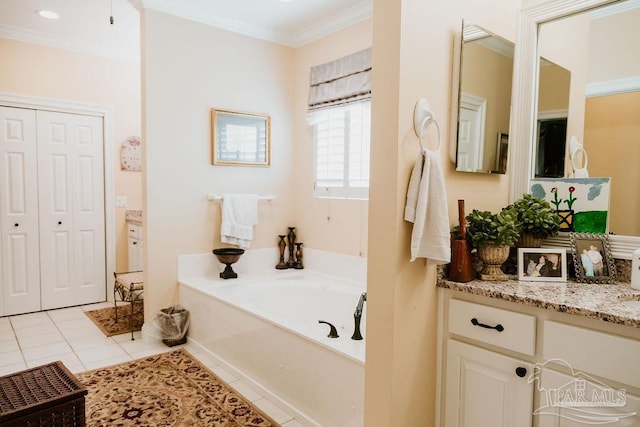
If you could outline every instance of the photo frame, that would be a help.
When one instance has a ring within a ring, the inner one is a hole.
[[[588,233],[573,233],[569,233],[570,243],[577,282],[582,283],[590,283],[607,284],[616,281],[616,271],[615,262],[611,254],[608,234]]]
[[[524,281],[557,282],[566,282],[567,278],[567,254],[565,249],[559,248],[518,248],[518,279]]]
[[[499,132],[497,136],[496,162],[495,166],[495,170],[500,173],[506,173],[508,157],[508,153],[509,135],[505,133]]]
[[[262,114],[245,113],[211,108],[212,144],[212,165],[270,166],[270,116]]]

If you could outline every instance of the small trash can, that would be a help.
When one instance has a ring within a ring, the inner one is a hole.
[[[189,311],[179,305],[175,305],[170,307],[161,309],[154,317],[153,322],[158,329],[160,334],[160,337],[165,345],[171,347],[186,343],[186,335],[190,321]]]

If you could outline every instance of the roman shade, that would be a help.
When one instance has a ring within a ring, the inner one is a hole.
[[[371,48],[363,50],[327,63],[311,67],[309,98],[309,112],[331,106],[341,105],[357,101],[371,99]]]

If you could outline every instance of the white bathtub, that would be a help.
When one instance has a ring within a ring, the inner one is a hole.
[[[212,352],[232,367],[280,398],[312,423],[330,426],[361,426],[363,422],[365,340],[355,341],[350,338],[354,330],[353,313],[361,293],[365,290],[363,283],[338,279],[306,270],[265,271],[240,274],[238,279],[224,281],[214,276],[181,277],[179,289],[180,301],[191,313],[189,338]],[[329,326],[317,323],[321,320],[335,324],[340,338],[328,338]],[[361,326],[362,335],[366,336],[366,307]]]

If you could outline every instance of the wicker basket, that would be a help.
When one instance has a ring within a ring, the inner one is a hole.
[[[66,368],[63,363],[59,361],[0,377],[0,424],[4,427],[47,426],[56,427],[79,426],[85,426],[85,397],[87,390]]]

